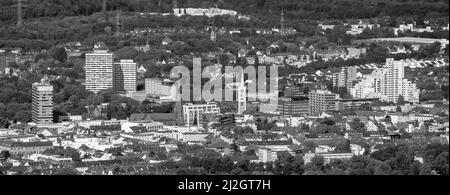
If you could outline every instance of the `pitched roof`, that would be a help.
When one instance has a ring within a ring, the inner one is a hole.
[[[49,146],[53,146],[53,143],[51,142],[14,142],[2,141],[4,142],[0,142],[0,145],[11,147],[38,147]]]
[[[130,116],[130,121],[167,121],[176,120],[177,117],[176,114],[172,113],[135,113]]]

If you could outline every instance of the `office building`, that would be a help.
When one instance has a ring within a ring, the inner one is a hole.
[[[153,78],[146,78],[145,81],[145,94],[148,96],[170,96],[173,100],[175,97],[176,89],[175,82],[171,80],[167,79]]]
[[[113,88],[113,54],[108,52],[108,50],[104,48],[98,47],[91,53],[86,54],[85,68],[86,82],[85,80],[86,90],[96,93],[99,91],[111,88]]]
[[[52,123],[53,119],[53,86],[50,85],[46,83],[34,83],[32,86],[32,121],[38,124],[43,124]]]
[[[279,99],[277,110],[278,113],[282,116],[303,116],[309,114],[309,104],[308,100],[298,101],[287,100]]]
[[[184,123],[189,126],[190,126],[194,124],[200,125],[201,123],[202,115],[205,114],[215,114],[219,115],[220,113],[220,109],[216,103],[210,102],[206,104],[193,104],[191,103],[183,105],[183,115]]]
[[[309,96],[309,110],[310,114],[319,114],[322,112],[331,111],[335,111],[336,107],[336,102],[339,97],[339,95],[326,90],[316,90],[310,92],[308,98]]]
[[[137,72],[136,63],[131,59],[122,59],[118,62],[114,63],[114,73],[113,82],[115,91],[120,92],[135,92],[136,90],[136,70]]]
[[[302,98],[307,96],[308,95],[304,93],[306,87],[298,85],[294,85],[292,86],[288,86],[284,87],[284,97],[289,98]]]

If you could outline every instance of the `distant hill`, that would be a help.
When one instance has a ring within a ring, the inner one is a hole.
[[[241,13],[256,16],[269,20],[274,19],[278,20],[281,10],[285,9],[285,15],[287,19],[336,19],[359,18],[370,18],[382,15],[393,16],[413,16],[419,18],[448,17],[449,9],[449,0],[177,0],[178,7],[196,7],[200,8],[216,7],[235,10]],[[66,16],[89,15],[102,10],[102,0],[28,0],[24,4],[29,6],[23,10],[24,18]],[[172,8],[174,0],[107,0],[107,10],[115,10],[119,9],[128,12],[170,12]],[[16,9],[11,7],[18,0],[0,0],[0,21],[7,22],[16,20]]]

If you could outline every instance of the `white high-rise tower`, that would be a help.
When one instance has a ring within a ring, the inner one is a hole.
[[[243,114],[244,111],[246,111],[246,88],[244,80],[244,74],[242,74],[241,77],[240,81],[238,85],[238,114]]]
[[[108,52],[108,50],[99,46],[94,49],[93,53],[87,53],[86,56],[85,67],[86,79],[85,83],[86,87],[86,90],[96,93],[101,90],[107,89],[113,87],[113,54]]]

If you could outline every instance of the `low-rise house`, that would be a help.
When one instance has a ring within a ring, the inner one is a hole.
[[[280,151],[290,151],[292,150],[288,147],[292,145],[293,145],[292,140],[286,140],[282,141],[245,141],[239,144],[238,143],[240,151],[245,151],[246,148],[252,145],[257,147],[261,147],[268,148],[272,150],[277,152]]]
[[[277,152],[272,150],[268,148],[259,148],[258,151],[258,161],[261,162],[265,163],[268,162],[273,162],[278,159]]]
[[[15,155],[19,154],[24,155],[39,153],[41,153],[48,149],[53,148],[53,143],[51,142],[38,142],[40,141],[34,142],[17,142],[9,140],[3,140],[1,141],[0,142],[0,151],[9,151],[10,154]]]
[[[374,122],[369,120],[370,121],[365,121],[364,124],[365,122],[365,126],[367,131],[378,131],[378,127],[377,126]]]
[[[315,147],[315,151],[317,154],[324,153],[329,153],[335,151],[336,147],[332,147],[325,145],[317,145],[319,146]]]
[[[365,151],[365,150],[366,149],[361,146],[357,144],[350,144],[350,146],[351,152],[355,155],[363,155]]]
[[[331,162],[333,160],[338,160],[336,159],[344,160],[352,158],[355,155],[352,153],[316,153],[308,152],[310,153],[306,153],[303,157],[305,163],[310,163],[312,158],[313,158],[316,156],[321,156],[324,158],[324,162],[327,164]]]
[[[180,137],[183,142],[191,142],[196,143],[205,141],[207,137],[213,135],[212,133],[196,133],[192,132],[194,133],[182,133]]]

